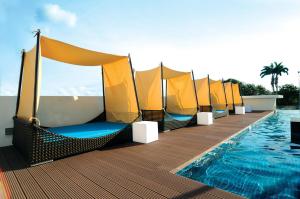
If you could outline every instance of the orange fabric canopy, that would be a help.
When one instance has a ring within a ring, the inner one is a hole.
[[[234,104],[237,105],[242,105],[243,103],[242,98],[240,94],[239,85],[237,82],[236,84],[232,84],[232,87],[234,99]]]
[[[195,81],[196,90],[197,94],[198,104],[200,106],[210,106],[210,96],[209,89],[210,91],[209,84],[209,79],[208,77],[200,79],[196,80]]]
[[[41,57],[45,57],[54,60],[71,64],[86,66],[103,66],[104,85],[106,118],[108,121],[129,123],[136,119],[139,113],[131,67],[128,61],[128,57],[108,54],[89,50],[78,47],[59,41],[42,36],[40,36],[38,57],[36,57],[38,47],[34,47],[31,51],[25,53],[25,58],[23,66],[23,70],[22,85],[20,95],[19,108],[17,113],[17,117],[30,121],[33,115],[35,115],[33,108],[34,94],[35,83],[37,86],[37,94],[36,106],[38,109],[41,72]],[[37,68],[39,72],[37,82],[35,82],[36,60],[38,59],[39,61]]]
[[[220,80],[216,81],[212,80],[210,80],[211,100],[212,105],[214,109],[221,110],[225,110],[226,108],[227,103],[226,100],[225,92],[222,81]]]

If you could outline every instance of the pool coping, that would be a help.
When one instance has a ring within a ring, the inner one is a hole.
[[[274,110],[269,113],[261,118],[250,124],[244,128],[233,134],[229,136],[222,141],[214,145],[208,149],[198,155],[197,155],[191,159],[182,164],[175,168],[170,171],[171,173],[175,174],[179,171],[183,169],[203,156],[209,152],[210,152],[221,145],[222,144],[228,141],[234,137],[238,135],[246,130],[251,128],[252,126],[261,121],[269,117],[275,113],[276,113],[276,110]]]

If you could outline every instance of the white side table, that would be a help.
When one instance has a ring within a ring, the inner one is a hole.
[[[197,124],[200,125],[209,125],[213,124],[213,113],[211,112],[198,112],[197,115]]]
[[[235,109],[235,114],[240,115],[246,114],[245,113],[245,107],[243,106],[236,106]]]
[[[132,126],[133,126],[133,140],[134,142],[145,143],[149,143],[158,140],[158,124],[157,122],[149,121],[141,121],[137,122],[134,122]]]

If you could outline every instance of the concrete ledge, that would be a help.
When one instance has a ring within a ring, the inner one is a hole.
[[[245,106],[254,111],[272,111],[276,110],[276,100],[284,97],[281,95],[257,95],[255,96],[242,96],[244,103]]]
[[[279,99],[283,98],[283,95],[254,95],[252,96],[242,96],[243,99],[272,99],[276,98],[274,99]]]

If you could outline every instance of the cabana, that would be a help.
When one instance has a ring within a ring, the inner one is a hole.
[[[228,82],[224,84],[225,88],[226,96],[228,107],[230,113],[235,113],[238,106],[243,106],[243,100],[240,94],[239,84],[238,83],[234,84],[230,82]]]
[[[231,82],[228,82],[224,83],[226,97],[227,101],[227,105],[228,107],[229,113],[234,113],[235,109],[234,102],[234,98],[233,93],[232,84]]]
[[[240,94],[240,88],[238,83],[232,83],[232,90],[233,98],[234,106],[244,106],[244,104],[242,96]]]
[[[217,118],[226,116],[229,114],[227,104],[228,106],[225,91],[224,84],[222,80],[214,81],[216,80],[210,80],[210,90],[211,100],[211,104],[213,108],[213,112],[214,118]]]
[[[33,49],[27,52],[23,51],[16,111],[16,115],[14,119],[13,144],[23,155],[29,164],[33,165],[39,163],[48,161],[110,145],[131,141],[132,139],[131,123],[139,117],[139,111],[130,58],[126,56],[120,56],[97,52],[81,48],[75,46],[42,36],[38,30],[36,37],[37,37],[37,43]],[[40,126],[40,121],[37,114],[39,106],[41,77],[42,77],[42,57],[44,57],[61,62],[77,65],[84,67],[91,66],[102,68],[103,98],[104,112],[94,119],[87,123],[69,126],[51,127]]]
[[[196,90],[198,103],[200,113],[201,112],[212,112],[211,98],[210,93],[210,80],[208,75],[206,78],[198,79],[194,81],[195,83]]]
[[[193,82],[193,74],[190,72],[182,72],[173,70],[161,64],[161,66],[147,71],[136,71],[135,79],[138,97],[139,105],[142,112],[142,119],[148,121],[158,121],[160,131],[166,131],[191,125],[196,123],[197,103],[195,91],[195,86]],[[165,81],[165,91],[164,88],[164,79]],[[164,97],[164,92],[167,95]]]

